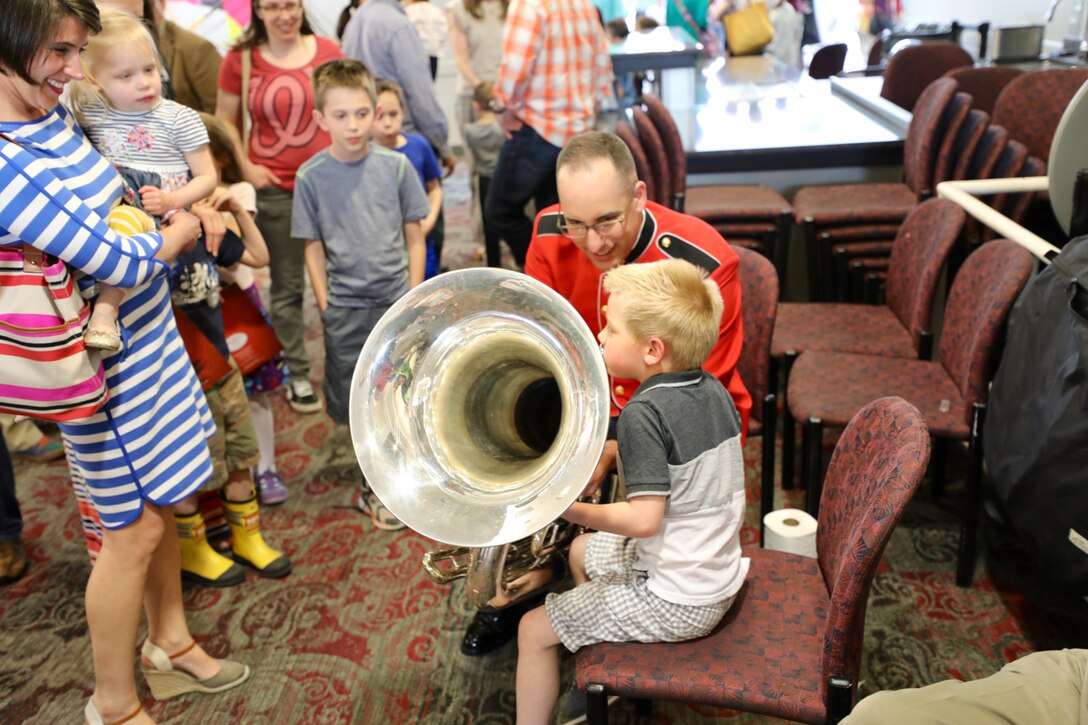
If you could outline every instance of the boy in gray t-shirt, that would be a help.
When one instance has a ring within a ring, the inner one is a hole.
[[[599,504],[574,502],[561,518],[595,532],[579,536],[571,543],[569,559],[575,589],[546,595],[545,605],[525,614],[519,628],[516,697],[518,722],[546,722],[558,696],[558,649],[561,645],[572,651],[597,642],[676,642],[706,635],[721,621],[743,584],[749,564],[741,552],[739,533],[745,506],[744,470],[740,445],[741,421],[731,397],[718,380],[701,368],[718,338],[723,305],[719,287],[694,265],[679,259],[619,266],[603,276],[607,324],[598,336],[609,375],[637,380],[640,385],[618,418],[619,473],[626,487],[626,501]],[[589,228],[575,229],[573,222],[567,232],[585,235]]]
[[[406,155],[369,144],[370,128],[380,110],[373,78],[360,62],[334,59],[317,67],[312,75],[316,123],[331,135],[332,145],[303,164],[296,175],[291,236],[305,240],[305,263],[323,323],[326,360],[324,388],[328,414],[336,422],[347,426],[350,383],[357,358],[371,331],[386,310],[410,288],[423,281],[426,251],[421,221],[431,211],[423,188]],[[391,530],[404,527],[380,503],[364,482],[359,503],[379,527]]]

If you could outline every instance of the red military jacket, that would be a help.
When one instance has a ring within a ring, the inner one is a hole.
[[[737,274],[739,259],[717,231],[701,220],[672,210],[652,202],[647,202],[642,229],[625,263],[641,263],[680,257],[708,271],[721,290],[723,309],[719,339],[704,365],[704,369],[717,377],[733,398],[742,420],[742,430],[746,432],[752,401],[736,369],[743,342],[741,318],[741,290]],[[553,205],[538,213],[524,272],[555,290],[572,304],[596,337],[606,324],[607,297],[602,284],[603,275],[574,243],[558,231],[559,205]],[[638,387],[638,381],[610,378],[613,417],[617,415]]]

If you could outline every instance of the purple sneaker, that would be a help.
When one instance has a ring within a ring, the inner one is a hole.
[[[267,506],[281,505],[288,498],[288,491],[278,472],[272,469],[258,473],[255,479],[258,491],[260,503]]]

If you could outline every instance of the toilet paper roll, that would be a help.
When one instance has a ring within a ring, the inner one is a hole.
[[[816,542],[817,520],[804,511],[792,508],[773,511],[764,517],[765,535],[765,544],[764,548],[792,553],[813,558],[817,557]]]

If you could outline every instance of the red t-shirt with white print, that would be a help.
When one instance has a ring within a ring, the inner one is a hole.
[[[310,80],[313,70],[323,62],[343,57],[339,47],[327,39],[312,35],[318,43],[313,58],[303,66],[293,69],[284,69],[268,63],[257,49],[253,48],[248,94],[244,104],[251,118],[251,127],[248,154],[252,162],[265,166],[282,179],[280,187],[287,191],[293,191],[295,174],[300,166],[312,156],[330,145],[330,136],[320,129],[313,117],[314,103]],[[242,50],[230,50],[222,62],[217,86],[228,94],[241,95],[242,81],[241,76]]]

